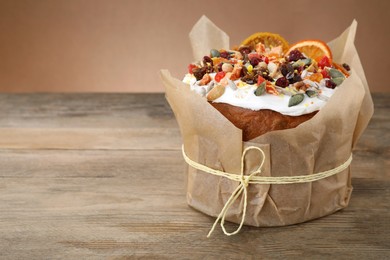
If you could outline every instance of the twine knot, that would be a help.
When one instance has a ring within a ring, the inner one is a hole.
[[[249,178],[246,178],[246,176],[242,176],[241,181],[241,183],[245,186],[243,187],[248,187],[249,182]]]

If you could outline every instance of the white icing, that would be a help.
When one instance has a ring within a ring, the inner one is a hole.
[[[319,83],[305,79],[304,82],[312,86],[321,90],[321,95],[326,97],[321,99],[315,97],[311,98],[304,94],[304,99],[300,104],[289,107],[288,105],[290,96],[284,94],[274,95],[266,93],[260,96],[256,96],[254,93],[257,87],[256,85],[240,84],[240,80],[235,81],[235,84],[239,87],[235,90],[227,85],[224,94],[212,102],[225,103],[244,108],[254,110],[269,109],[285,115],[294,116],[298,116],[311,113],[321,109],[326,103],[326,98],[330,98],[332,96],[336,89],[332,89],[325,87],[325,81],[324,79]],[[207,91],[207,86],[199,86],[194,76],[188,73],[184,78],[183,81],[191,86],[191,89],[204,96]],[[302,73],[304,77],[311,75],[311,73],[304,70]],[[211,73],[210,75],[213,79],[216,73]]]

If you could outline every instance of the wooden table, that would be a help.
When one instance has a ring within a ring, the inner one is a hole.
[[[264,228],[244,227],[238,235],[227,238],[218,228],[210,239],[205,237],[215,219],[192,209],[186,205],[185,191],[186,183],[185,164],[180,151],[181,139],[177,124],[163,94],[0,94],[0,259],[70,259],[103,258],[107,259],[150,258],[209,259],[266,258],[363,259],[381,259],[390,258],[390,147],[390,94],[374,94],[375,113],[355,152],[352,167],[354,189],[349,207],[332,215],[302,224],[277,228]]]

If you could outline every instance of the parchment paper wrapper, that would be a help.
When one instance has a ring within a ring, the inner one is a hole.
[[[190,90],[189,86],[181,81],[172,77],[168,71],[162,69],[161,77],[166,89],[166,97],[177,119],[181,132],[186,154],[193,160],[212,168],[232,173],[240,174],[240,160],[244,148],[251,145],[262,148],[267,156],[262,172],[262,176],[288,176],[307,175],[332,169],[344,163],[350,156],[353,148],[367,125],[373,113],[373,103],[361,63],[354,44],[357,22],[353,21],[351,25],[338,37],[329,43],[335,62],[349,64],[352,70],[351,76],[345,80],[325,106],[311,119],[293,129],[275,131],[267,133],[248,142],[242,142],[242,131],[232,124],[203,98]],[[248,206],[244,224],[255,226],[281,226],[303,222],[330,214],[347,206],[352,192],[351,179],[351,171],[349,167],[343,171],[329,177],[309,183],[260,185],[252,184],[248,186]],[[211,216],[217,216],[239,183],[188,167],[187,201],[190,206]],[[212,23],[204,15],[194,27],[190,34],[196,58],[207,54],[211,48],[228,48],[228,36]],[[239,197],[227,213],[226,220],[237,223],[241,221],[243,209],[243,198]],[[260,165],[259,156],[251,150],[245,159],[245,169],[246,175]]]

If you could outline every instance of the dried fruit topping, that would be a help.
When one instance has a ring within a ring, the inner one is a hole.
[[[209,63],[209,64],[213,65],[213,60],[208,56],[204,56],[203,59],[204,64],[205,63]]]
[[[200,86],[206,85],[212,80],[209,74],[207,72],[202,78],[199,83]]]
[[[267,81],[266,82],[266,92],[270,94],[277,95],[279,95],[278,91],[276,90],[275,86]]]
[[[283,76],[286,76],[289,72],[293,72],[294,70],[293,66],[289,63],[283,63],[281,66],[281,72]]]
[[[195,76],[196,80],[198,80],[202,79],[202,78],[207,72],[207,67],[203,67],[199,68],[195,68],[191,71],[193,71],[193,75]]]
[[[266,94],[291,96],[288,106],[295,106],[302,102],[306,96],[326,100],[327,96],[320,94],[324,87],[335,89],[349,76],[350,67],[346,64],[339,64],[332,61],[332,55],[326,43],[316,40],[309,40],[301,41],[289,47],[286,41],[278,35],[267,33],[256,33],[245,40],[242,45],[231,50],[219,49],[211,49],[209,55],[203,57],[202,61],[188,65],[188,72],[196,77],[196,84],[201,87],[196,90],[210,101],[215,100],[225,92],[225,87],[235,91],[245,86],[245,94],[249,88],[254,91],[254,95],[259,96]]]
[[[251,48],[249,46],[243,45],[239,47],[239,52],[243,55],[251,53]]]
[[[253,48],[260,43],[265,47],[269,48],[279,46],[281,46],[283,52],[286,52],[288,49],[288,44],[286,40],[281,36],[277,34],[273,33],[265,32],[258,32],[251,35],[244,40],[241,44],[244,45],[250,46]]]
[[[287,87],[289,85],[289,81],[284,77],[281,77],[277,79],[275,83],[275,85],[283,88]]]
[[[323,77],[324,78],[330,78],[329,73],[328,74],[327,70],[323,69],[322,71],[321,69],[321,73]]]
[[[297,91],[305,92],[306,91],[308,87],[303,81],[301,81],[294,83],[293,86]]]
[[[329,58],[328,57],[324,55],[318,62],[318,66],[323,69],[326,67],[331,67],[331,62]]]
[[[214,80],[217,82],[220,82],[222,78],[224,78],[226,73],[223,71],[219,71],[221,72],[218,72],[215,76]]]
[[[217,66],[216,71],[217,72],[223,71],[222,70],[223,63],[219,63]]]
[[[308,79],[312,81],[318,82],[319,83],[323,78],[323,74],[319,72],[315,73],[312,73],[314,74],[310,75]]]
[[[300,51],[295,49],[296,50],[292,50],[289,54],[288,59],[290,61],[296,61],[301,59],[305,59],[306,58]]]
[[[252,75],[249,74],[241,78],[242,81],[246,83],[251,85],[256,84],[256,80],[258,80]]]
[[[220,57],[227,59],[231,58],[230,57],[230,54],[226,51],[221,51],[220,53]]]
[[[193,69],[197,68],[198,67],[194,64],[189,64],[188,67],[188,73],[193,74]]]
[[[329,79],[325,81],[325,85],[328,89],[329,88],[333,89],[337,86],[335,82],[334,83],[332,79]]]
[[[239,64],[235,64],[233,69],[231,78],[229,79],[234,80],[236,80],[240,78],[242,68],[246,66],[243,66]]]
[[[344,63],[341,65],[348,71],[350,71],[350,66],[348,64]]]
[[[250,64],[254,67],[258,65],[262,60],[261,59],[256,57],[251,57],[253,58],[249,58],[250,62]]]
[[[260,75],[258,75],[257,81],[257,85],[259,85],[263,83],[264,81],[265,83],[265,79]]]
[[[298,42],[291,46],[287,54],[291,52],[293,50],[298,50],[305,55],[305,56],[314,60],[317,60],[323,57],[323,56],[327,56],[328,58],[332,59],[332,54],[330,49],[328,45],[322,41],[318,40],[304,40]]]

